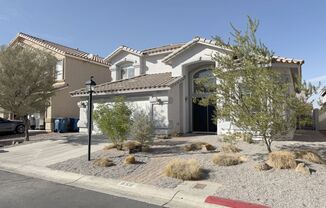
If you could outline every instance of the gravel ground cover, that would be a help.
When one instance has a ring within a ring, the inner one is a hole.
[[[273,170],[259,172],[254,167],[268,156],[265,146],[261,143],[255,144],[249,144],[242,142],[238,142],[238,146],[242,151],[240,153],[248,159],[240,165],[225,167],[220,167],[213,164],[212,159],[214,152],[203,152],[199,151],[191,152],[187,152],[181,151],[181,147],[190,142],[199,141],[207,142],[220,148],[222,144],[217,137],[212,136],[204,136],[182,137],[169,140],[157,140],[150,153],[136,153],[135,156],[139,163],[132,165],[124,165],[123,160],[127,153],[122,151],[112,150],[102,150],[97,152],[92,155],[93,159],[105,156],[113,160],[116,165],[112,167],[104,168],[94,166],[92,162],[88,162],[85,156],[73,159],[49,166],[50,168],[90,175],[113,178],[149,184],[166,188],[174,188],[183,182],[182,181],[164,176],[163,173],[164,167],[172,160],[176,158],[190,159],[192,158],[197,159],[203,168],[208,171],[205,179],[219,184],[218,188],[215,194],[217,196],[247,201],[267,205],[278,208],[321,207],[326,207],[326,165],[309,164],[314,171],[309,177],[291,170]],[[301,134],[300,140],[274,142],[273,150],[284,149],[292,150],[309,148],[316,150],[326,160],[326,142],[321,142],[320,138],[314,140],[304,141]],[[318,138],[322,135],[318,133]]]

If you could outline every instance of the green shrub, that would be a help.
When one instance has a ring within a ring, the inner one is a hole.
[[[123,97],[116,97],[116,98],[112,106],[107,105],[103,104],[99,105],[97,109],[94,112],[94,119],[102,133],[108,137],[114,145],[121,148],[122,143],[126,140],[129,132],[131,120],[130,118],[131,114],[131,111],[125,103]]]
[[[143,145],[147,145],[152,144],[154,137],[154,125],[152,120],[148,114],[144,111],[141,110],[134,113],[133,117],[133,121],[131,129],[131,136],[143,146]]]
[[[225,142],[231,144],[236,144],[238,136],[237,137],[237,133],[229,133],[224,135],[223,136],[223,142]]]
[[[254,143],[253,136],[253,134],[249,133],[243,133],[242,135],[242,139],[243,141],[249,143],[247,144],[251,144]]]

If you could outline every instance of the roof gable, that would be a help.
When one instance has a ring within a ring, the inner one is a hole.
[[[11,45],[18,41],[19,43],[19,39],[22,38],[31,41],[31,42],[41,46],[55,52],[65,56],[69,56],[75,58],[82,59],[87,61],[91,61],[93,63],[102,65],[109,66],[109,65],[104,59],[97,55],[93,55],[93,54],[82,51],[77,48],[77,49],[69,47],[56,43],[36,37],[23,33],[18,33],[15,39],[10,42],[9,45]]]
[[[173,59],[174,58],[181,54],[185,51],[191,48],[197,44],[199,44],[208,45],[224,51],[229,51],[229,49],[223,48],[219,46],[216,45],[216,41],[203,38],[197,37],[196,37],[190,41],[164,58],[162,61],[163,62],[167,63]]]

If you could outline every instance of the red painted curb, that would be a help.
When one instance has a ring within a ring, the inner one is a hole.
[[[205,200],[205,203],[215,204],[217,205],[226,206],[232,208],[270,208],[270,207],[263,205],[255,204],[247,202],[236,200],[229,199],[212,196],[208,196]]]

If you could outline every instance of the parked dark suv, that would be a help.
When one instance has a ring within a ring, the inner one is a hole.
[[[9,120],[1,118],[0,119],[0,132],[11,132],[20,134],[24,133],[25,129],[25,125],[24,125],[23,121],[13,120]]]

